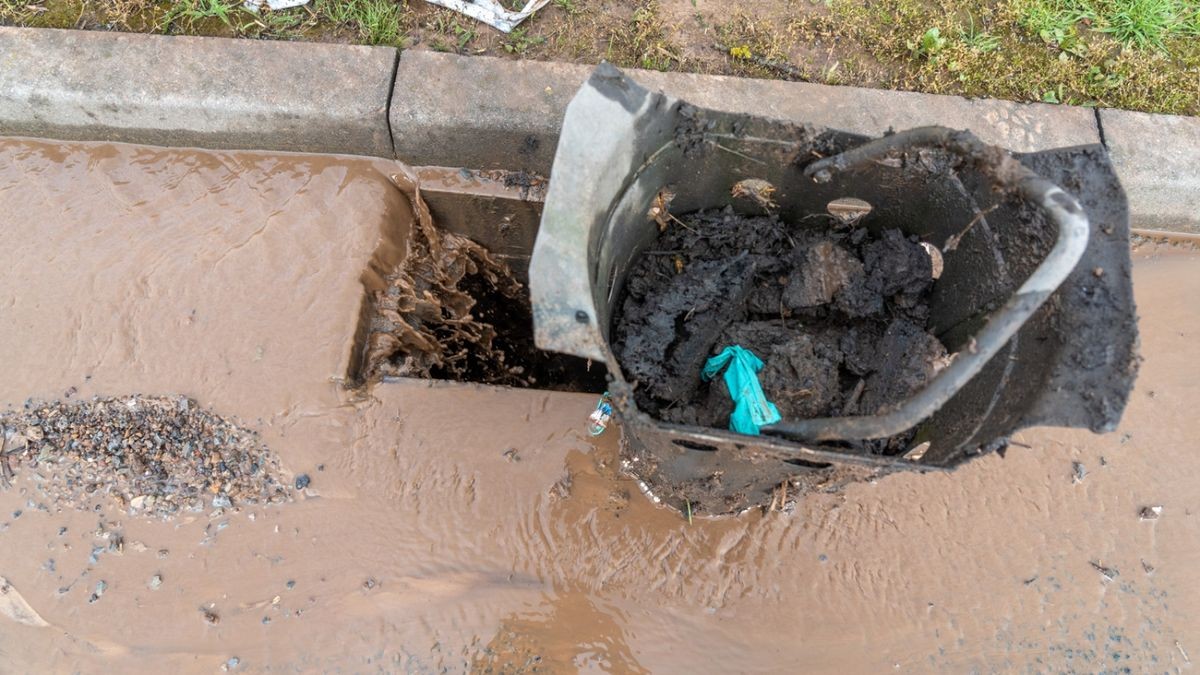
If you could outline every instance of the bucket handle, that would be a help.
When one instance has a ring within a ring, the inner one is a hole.
[[[1058,228],[1057,242],[1041,263],[1004,305],[989,316],[984,326],[954,355],[950,364],[933,378],[924,388],[893,411],[882,415],[821,418],[782,422],[762,428],[762,432],[807,441],[848,441],[883,438],[899,434],[915,426],[935,413],[986,365],[1067,278],[1079,262],[1087,246],[1090,228],[1088,217],[1076,199],[1053,183],[1035,174],[1002,149],[985,144],[969,132],[939,127],[922,127],[894,134],[862,145],[835,156],[816,161],[805,168],[804,173],[818,183],[829,181],[834,175],[884,158],[894,152],[920,146],[942,148],[983,169],[997,189],[1014,192],[1039,207]]]

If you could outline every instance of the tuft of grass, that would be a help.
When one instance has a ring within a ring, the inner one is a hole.
[[[1181,25],[1181,12],[1183,8],[1177,0],[1124,0],[1120,2],[1097,2],[1097,12],[1095,17],[1098,21],[1098,30],[1110,34],[1122,43],[1136,46],[1141,48],[1152,47],[1166,52],[1165,39]]]
[[[1139,49],[1152,49],[1162,52],[1168,52],[1167,41],[1174,37],[1198,35],[1200,30],[1200,3],[1195,0],[1019,0],[1016,4],[1021,24],[1048,43],[1061,44],[1078,38],[1080,26],[1111,36],[1123,46]]]
[[[620,66],[665,71],[683,62],[680,48],[671,41],[667,34],[665,24],[661,16],[661,9],[657,0],[643,0],[637,4],[628,22],[612,29],[608,37],[605,58]]]
[[[315,0],[314,9],[318,16],[335,25],[350,29],[355,33],[355,42],[372,45],[405,46],[404,31],[406,24],[403,16],[407,11],[407,2],[397,3],[390,0]]]
[[[541,36],[533,36],[528,33],[526,28],[516,28],[508,34],[507,38],[503,44],[503,49],[507,52],[514,55],[523,56],[532,47],[546,43],[546,38]]]
[[[959,31],[959,38],[963,45],[973,51],[981,53],[993,52],[999,50],[1001,45],[1001,39],[997,36],[990,33],[981,26],[977,26],[973,16],[968,14],[968,25]]]
[[[196,32],[207,33],[214,32],[209,27],[213,25],[215,20],[231,30],[234,26],[233,18],[245,12],[239,0],[174,0],[160,19],[159,27],[162,32]]]

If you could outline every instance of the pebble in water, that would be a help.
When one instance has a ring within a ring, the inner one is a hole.
[[[102,597],[107,588],[107,583],[102,580],[95,585],[93,593],[89,596],[88,603],[94,603]]]

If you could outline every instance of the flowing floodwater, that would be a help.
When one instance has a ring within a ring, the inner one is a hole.
[[[1200,657],[1200,587],[1191,576],[1200,557],[1200,424],[1193,408],[1200,395],[1200,253],[1148,244],[1136,254],[1135,283],[1146,360],[1120,430],[1109,435],[1043,428],[1020,434],[1006,456],[991,455],[950,474],[900,475],[801,500],[793,512],[691,522],[652,503],[616,471],[616,430],[593,442],[584,429],[595,396],[412,381],[381,384],[362,394],[344,388],[368,263],[382,241],[402,239],[411,217],[407,201],[387,179],[390,162],[353,158],[164,150],[131,146],[2,140],[0,155],[0,406],[19,407],[28,399],[182,395],[259,433],[289,475],[312,479],[292,503],[147,519],[107,503],[99,511],[55,510],[24,470],[0,499],[0,672],[315,672],[559,672],[1044,671],[1176,672]],[[1138,517],[1149,506],[1163,507],[1156,520]]]

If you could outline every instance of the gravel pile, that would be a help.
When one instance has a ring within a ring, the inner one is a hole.
[[[291,499],[289,487],[281,480],[278,460],[258,439],[257,434],[199,407],[194,400],[184,397],[131,397],[62,402],[27,402],[23,410],[0,412],[0,484],[5,484],[19,471],[31,471],[31,478],[56,505],[82,509],[93,508],[107,498],[134,513],[167,518],[183,510],[200,511],[210,508],[228,508],[236,504],[280,503]]]

